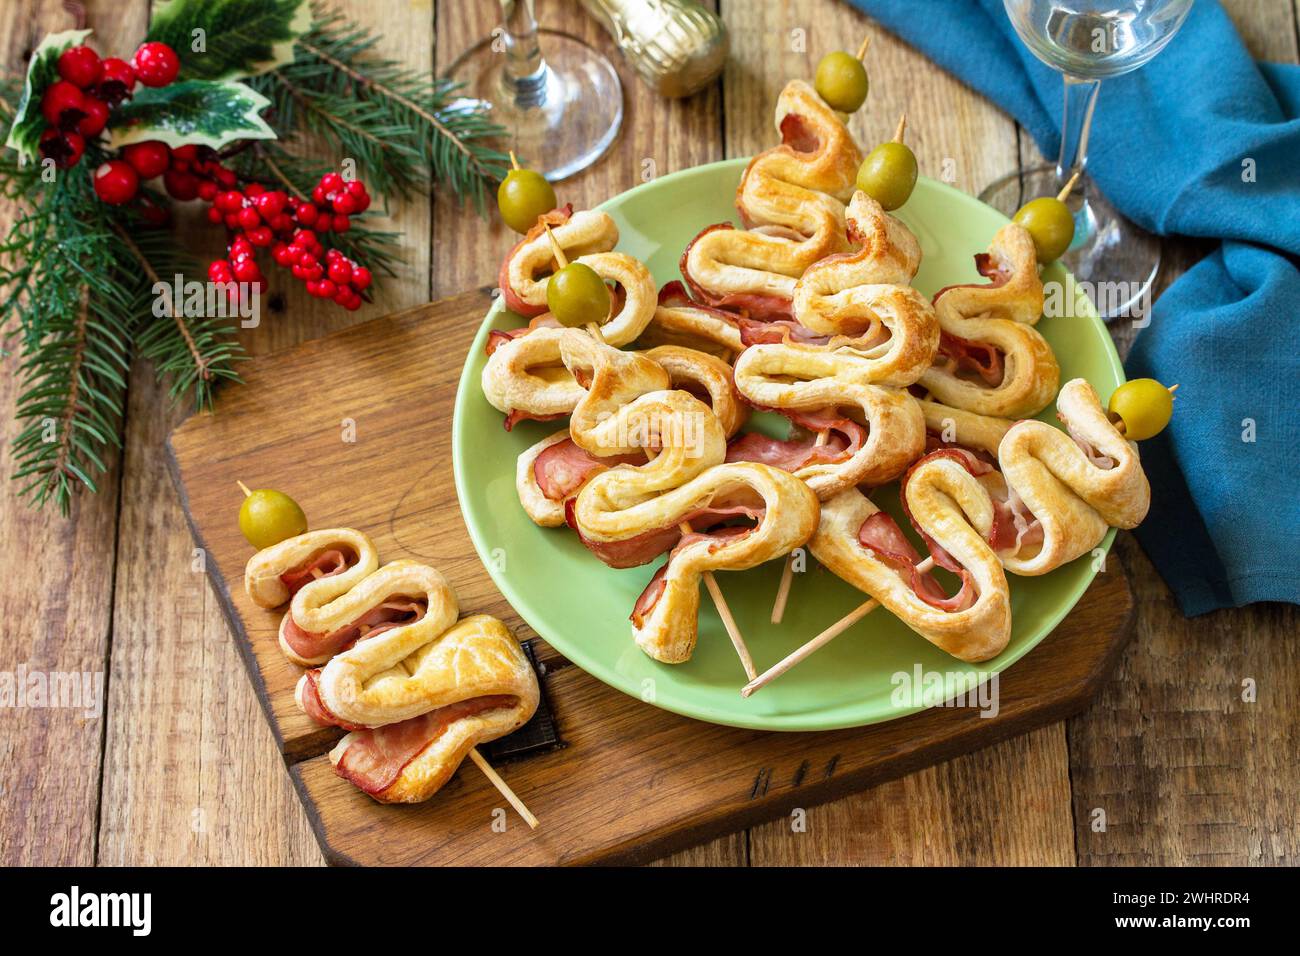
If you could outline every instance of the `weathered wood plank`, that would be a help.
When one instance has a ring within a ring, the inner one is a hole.
[[[112,711],[106,748],[99,861],[105,863],[293,864],[319,862],[321,857],[229,637],[224,619],[201,574],[191,571],[194,546],[165,467],[165,435],[185,416],[186,408],[171,409],[153,382],[152,368],[135,368],[127,423],[113,651]],[[393,205],[402,212],[389,225],[406,235],[402,274],[385,282],[380,301],[354,315],[311,298],[282,270],[267,268],[271,300],[284,293],[283,311],[266,310],[261,325],[242,338],[252,354],[264,353],[426,298],[428,285],[430,203],[419,198]],[[349,0],[338,7],[381,35],[380,50],[418,70],[432,67],[433,12],[429,3],[384,8],[361,0]],[[215,242],[204,251],[220,255],[220,241],[202,223],[183,233]],[[125,50],[144,33],[144,11],[117,45]],[[276,475],[230,475],[254,485],[276,486]],[[305,393],[328,397],[328,383],[312,383]],[[229,513],[233,522],[239,500],[233,484]],[[339,408],[340,422],[349,409]]]
[[[120,471],[116,453],[107,455],[112,470],[98,479],[100,493],[77,495],[69,518],[62,518],[53,506],[38,512],[16,497],[18,485],[7,478],[14,470],[10,446],[20,427],[11,413],[19,390],[17,375],[21,354],[0,357],[0,406],[5,412],[0,430],[0,472],[6,478],[0,498],[0,552],[6,559],[4,588],[0,590],[0,611],[7,623],[0,669],[11,673],[21,666],[47,674],[87,673],[92,681],[105,679],[112,604],[114,549]],[[6,810],[0,817],[0,861],[5,865],[87,865],[93,862],[102,737],[106,720],[102,710],[94,717],[72,708],[6,709],[0,716],[4,729],[0,736],[0,794]],[[57,0],[15,0],[0,7],[0,56],[6,73],[23,75],[29,55],[47,32],[73,28],[72,17]],[[17,353],[16,328],[4,328],[0,346]],[[0,200],[0,230],[9,230],[12,206]],[[83,165],[63,175],[89,175]]]

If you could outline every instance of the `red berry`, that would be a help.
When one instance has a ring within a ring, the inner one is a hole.
[[[141,83],[149,87],[163,87],[173,82],[179,73],[180,61],[175,51],[166,44],[154,41],[142,44],[136,51],[133,61],[135,71]]]
[[[124,98],[130,95],[136,83],[136,75],[134,69],[127,63],[119,58],[112,57],[102,60],[100,78],[94,90],[96,96],[114,106]]]
[[[265,219],[270,220],[277,216],[283,211],[287,198],[283,192],[277,191],[265,191],[257,195],[254,205]]]
[[[66,169],[76,165],[84,154],[84,138],[75,131],[60,131],[49,127],[42,134],[39,141],[40,151],[43,157],[54,161],[57,167]]]
[[[357,200],[349,193],[343,192],[335,195],[332,201],[332,205],[335,212],[346,216],[350,216],[358,211]]]
[[[346,183],[345,187],[348,193],[357,198],[367,195],[366,186],[359,180],[353,180]]]
[[[324,205],[327,201],[326,192],[322,186],[319,185],[313,189],[312,196],[313,202],[318,206]]]
[[[272,257],[277,264],[282,267],[288,267],[292,265],[295,257],[295,255],[291,247],[283,243],[276,243],[272,248]]]
[[[222,187],[229,189],[235,186],[237,182],[237,175],[231,170],[218,166],[214,173],[215,178]]]
[[[224,216],[218,208],[214,207],[209,207],[207,211],[207,217],[209,221],[214,224],[222,224],[224,220]]]
[[[224,216],[224,220],[227,228],[233,231],[238,230],[240,227],[237,213],[226,213]]]
[[[187,144],[173,149],[172,153],[174,160],[189,162],[195,162],[198,158],[198,146],[195,144]]]
[[[214,204],[224,212],[235,212],[242,208],[243,200],[242,194],[236,191],[230,190],[220,192],[215,198]]]
[[[229,248],[232,260],[241,257],[251,257],[254,253],[254,249],[252,243],[244,236],[237,236],[229,243]]]
[[[329,278],[340,285],[348,284],[351,280],[352,276],[352,269],[348,262],[344,260],[340,257],[331,262],[328,269]]]
[[[310,227],[316,222],[319,212],[315,206],[308,204],[303,204],[299,206],[296,215],[296,219],[301,225]]]
[[[261,277],[260,271],[255,261],[251,259],[244,259],[235,263],[232,270],[236,280],[242,282],[253,282],[258,281]]]
[[[330,172],[323,175],[319,182],[319,188],[327,194],[336,191],[344,186],[344,181],[341,175],[335,172]]]
[[[105,102],[87,94],[83,99],[85,115],[77,125],[77,131],[86,138],[92,138],[98,136],[103,130],[107,123],[109,116],[109,107]]]
[[[351,222],[349,216],[340,214],[333,216],[332,223],[332,229],[336,232],[347,232],[350,228]]]
[[[138,191],[139,178],[134,168],[128,163],[122,160],[111,160],[100,165],[93,174],[93,183],[96,194],[104,202],[111,205],[122,205],[133,199]]]
[[[242,207],[237,213],[239,223],[241,227],[246,230],[252,230],[257,228],[262,225],[262,220],[256,209],[249,207]]]
[[[217,282],[229,281],[232,275],[229,263],[224,260],[216,260],[209,265],[208,270],[208,276],[210,281]]]
[[[370,270],[362,266],[353,266],[351,276],[351,283],[354,289],[361,291],[367,288],[372,283],[372,276]]]
[[[285,234],[293,230],[294,224],[292,218],[288,215],[284,213],[280,213],[268,221],[269,226],[278,234]]]
[[[164,186],[169,195],[176,200],[187,201],[196,198],[199,194],[200,181],[193,174],[173,168],[164,173],[163,180]]]
[[[50,85],[43,94],[41,105],[43,115],[50,126],[66,130],[74,129],[86,114],[83,90],[68,81],[60,80]]]
[[[248,237],[251,243],[257,247],[265,247],[270,246],[274,239],[274,235],[270,229],[264,226],[261,226],[248,231]]]
[[[206,202],[212,202],[218,193],[218,187],[216,183],[210,180],[204,180],[199,183],[198,190],[198,194],[199,198]],[[211,213],[215,212],[218,218],[212,221],[219,221],[222,215],[221,211],[214,207],[208,211]]]
[[[57,63],[58,72],[61,78],[84,90],[94,85],[99,79],[101,71],[101,60],[92,48],[84,45],[67,48],[59,57]]]
[[[170,160],[170,151],[167,145],[160,141],[152,140],[127,145],[122,151],[123,157],[143,179],[151,179],[167,171]]]

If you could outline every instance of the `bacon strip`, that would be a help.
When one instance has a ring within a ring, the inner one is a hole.
[[[337,726],[350,731],[365,729],[358,725],[351,724],[342,720],[332,713],[324,703],[319,694],[319,686],[320,668],[313,668],[304,673],[307,679],[301,697],[301,703],[306,714],[315,722],[324,726]]]
[[[611,568],[624,569],[643,565],[676,546],[683,540],[680,523],[701,522],[708,528],[731,518],[742,516],[761,521],[765,508],[737,505],[699,509],[685,516],[676,524],[657,529],[651,529],[629,538],[610,542],[597,542],[586,537],[578,526],[575,516],[575,498],[566,501],[566,521],[575,531],[585,547]]]
[[[952,289],[961,288],[986,288],[991,289],[998,288],[1006,284],[1011,279],[1011,273],[1005,270],[1002,264],[994,260],[993,256],[987,252],[974,254],[974,259],[977,271],[982,276],[991,281],[987,283],[960,283],[944,287],[937,291],[932,298],[932,304],[937,303],[942,295]]]
[[[334,548],[323,552],[311,558],[307,561],[281,574],[280,579],[288,590],[291,597],[312,581],[342,573],[349,565],[348,558],[341,549]]]
[[[950,373],[973,372],[989,386],[998,387],[1005,377],[1004,353],[996,346],[962,338],[941,330],[936,358],[941,356],[948,359],[947,368]]]
[[[947,612],[963,611],[973,605],[977,597],[971,576],[964,568],[956,567],[961,579],[961,586],[957,593],[949,598],[930,572],[920,573],[915,566],[920,560],[919,554],[891,516],[884,512],[876,512],[864,521],[858,532],[859,543],[901,574],[905,576],[915,594],[928,605]],[[936,552],[935,563],[943,565]]]
[[[336,773],[370,795],[381,793],[394,783],[409,764],[447,732],[455,722],[495,709],[515,707],[518,699],[511,695],[486,695],[450,704],[414,718],[377,728],[357,731],[334,767]]]
[[[538,455],[533,464],[534,477],[544,496],[553,501],[562,501],[574,494],[596,473],[623,463],[641,464],[646,461],[643,453],[615,456],[601,457],[593,455],[576,445],[571,438],[566,438],[549,446]]]
[[[847,460],[859,451],[865,442],[868,434],[867,428],[848,417],[837,414],[837,410],[833,407],[810,412],[789,409],[763,408],[782,415],[811,433],[799,438],[775,439],[757,432],[742,433],[729,442],[726,462],[744,461],[761,463],[792,472],[816,463],[835,463]],[[829,433],[827,442],[816,446],[816,435],[823,430]]]
[[[426,610],[424,602],[406,598],[394,598],[369,610],[354,622],[327,633],[314,633],[303,630],[294,620],[291,613],[286,616],[281,633],[291,649],[303,659],[314,659],[327,654],[331,656],[338,654],[360,641],[400,626],[408,625],[422,618]]]
[[[709,532],[693,532],[688,535],[683,535],[670,554],[668,559],[657,571],[639,597],[629,618],[637,628],[642,627],[666,589],[666,577],[672,561],[687,545],[706,538],[715,543],[710,548],[710,552],[715,551],[717,547],[751,534],[754,529],[747,526],[728,526]]]
[[[784,344],[793,343],[811,345],[827,345],[830,341],[832,336],[816,334],[792,318],[787,317],[762,320],[746,316],[739,317],[738,322],[740,327],[742,343],[746,346],[761,344]]]
[[[688,259],[692,247],[703,236],[716,230],[736,228],[729,221],[708,226],[694,237],[683,252],[679,264],[681,274],[696,299],[711,307],[731,309],[765,320],[785,318],[792,319],[791,300],[787,297],[755,293],[730,293],[722,295],[714,295],[704,290],[689,272]]]

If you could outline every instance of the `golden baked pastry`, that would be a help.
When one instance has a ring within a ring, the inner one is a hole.
[[[845,234],[844,205],[852,194],[861,154],[842,120],[805,81],[790,81],[778,97],[775,119],[783,143],[756,156],[747,167],[737,190],[736,205],[745,229],[723,223],[705,228],[688,246],[680,260],[683,277],[697,299],[705,305],[741,309],[758,318],[788,317],[796,279],[815,261],[850,248]]]
[[[937,401],[984,415],[1015,419],[1035,415],[1051,401],[1059,386],[1059,368],[1049,345],[1034,327],[1043,310],[1043,293],[1033,241],[1023,226],[1010,222],[997,231],[986,254],[975,257],[980,273],[991,280],[987,283],[951,286],[936,294],[934,304],[942,332],[933,366],[920,377],[920,383]]]
[[[543,216],[511,250],[503,261],[499,271],[498,284],[508,309],[529,318],[547,312],[547,283],[555,268],[554,251],[544,228],[549,225],[556,240],[570,260],[589,254],[607,252],[614,249],[619,239],[618,227],[606,212],[592,210],[572,211],[571,204]]]
[[[415,802],[427,799],[449,779],[473,746],[507,735],[527,722],[538,706],[540,693],[532,666],[508,628],[497,619],[481,614],[458,621],[458,604],[451,586],[435,568],[402,559],[375,569],[368,561],[345,561],[345,569],[314,578],[310,570],[337,564],[330,552],[345,550],[373,557],[368,537],[349,528],[306,533],[259,552],[249,562],[245,578],[249,596],[266,608],[302,580],[281,623],[281,644],[294,662],[305,663],[298,640],[314,641],[312,661],[326,666],[305,671],[296,687],[295,701],[316,723],[350,730],[328,755],[336,771],[379,802]],[[335,595],[327,605],[313,606],[326,589]],[[330,633],[307,632],[308,627],[330,627]],[[309,603],[300,599],[317,591]],[[285,644],[286,632],[295,643]]]
[[[806,541],[817,522],[817,498],[804,482],[781,470],[754,463],[725,463],[726,431],[710,407],[680,389],[651,391],[629,402],[616,392],[599,393],[593,388],[573,412],[570,428],[572,441],[596,457],[653,455],[646,464],[623,463],[594,475],[567,505],[567,518],[588,548],[613,567],[636,567],[672,548],[669,559],[644,592],[633,611],[633,635],[639,647],[657,660],[675,664],[689,658],[696,642],[700,578],[705,571],[748,568],[788,552]],[[594,360],[581,354],[599,355],[599,342],[565,341],[566,362],[575,367]]]
[[[650,322],[635,343],[636,347],[647,349],[662,345],[678,345],[713,355],[731,364],[744,347],[738,317],[735,313],[694,303],[679,280],[665,285],[659,292],[658,305]]]

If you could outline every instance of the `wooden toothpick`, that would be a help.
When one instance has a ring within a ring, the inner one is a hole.
[[[750,680],[741,691],[741,696],[747,698],[810,656],[879,606],[879,602],[873,598],[863,603],[759,676]],[[926,573],[933,568],[934,562],[931,556],[914,566],[919,573]]]
[[[1060,202],[1065,202],[1073,190],[1081,175],[1081,171],[1075,171],[1074,173],[1056,197]]]
[[[793,566],[793,552],[787,555],[776,597],[771,614],[770,621],[774,624],[781,623],[792,584]],[[818,432],[814,447],[824,446],[829,439],[829,429],[823,429]]]
[[[899,121],[892,141],[901,143],[904,141],[904,137],[907,121],[906,114],[902,114]]]
[[[245,497],[251,496],[251,491],[241,480],[237,480],[237,484],[243,493]]]
[[[868,48],[871,40],[871,35],[867,34],[863,39],[857,52],[856,58],[860,61],[864,60]]]
[[[477,748],[472,748],[469,753],[470,758],[532,830],[538,828],[539,824],[538,820],[504,780],[482,755]]]

